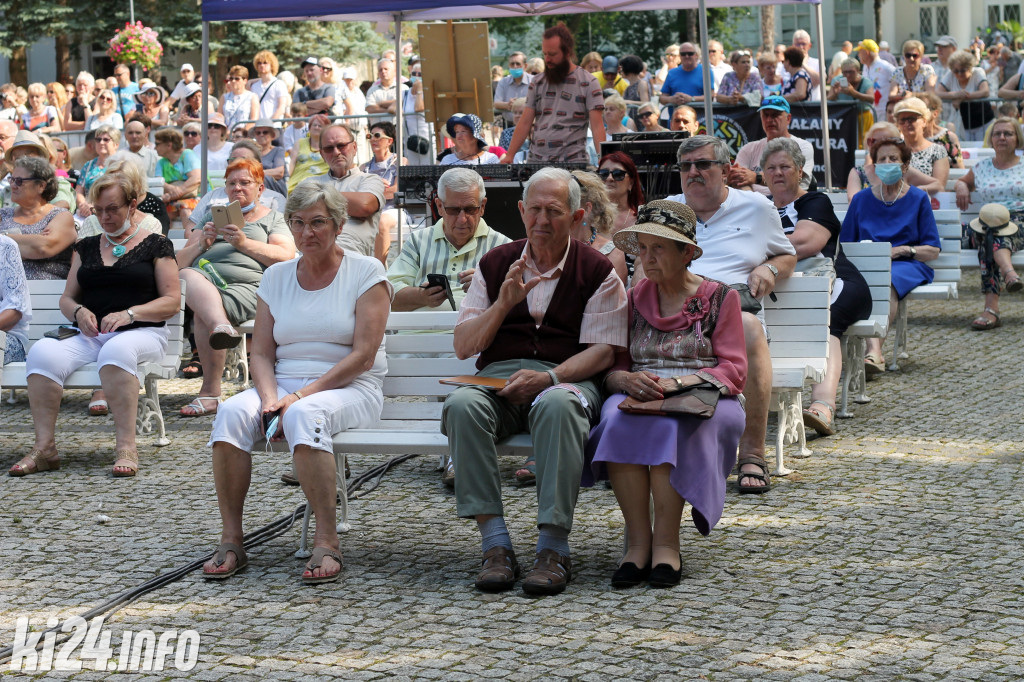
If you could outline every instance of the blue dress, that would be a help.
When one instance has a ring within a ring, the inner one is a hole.
[[[906,195],[889,207],[873,195],[871,188],[867,188],[854,195],[843,223],[840,238],[841,242],[856,242],[864,240],[879,242],[889,241],[893,246],[931,246],[942,248],[931,204],[927,193],[915,187],[910,187]],[[899,259],[892,262],[892,284],[900,300],[917,286],[933,282],[934,272],[931,267],[917,260]]]

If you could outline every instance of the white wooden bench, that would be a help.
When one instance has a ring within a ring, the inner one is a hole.
[[[185,283],[181,282],[181,310],[167,322],[170,332],[166,353],[160,362],[141,364],[138,373],[144,377],[145,396],[139,399],[136,421],[136,433],[141,436],[157,432],[156,446],[164,446],[170,443],[167,437],[159,400],[158,380],[173,378],[177,371],[183,344],[184,296]],[[29,289],[34,313],[28,331],[29,347],[48,331],[68,322],[59,308],[58,303],[65,287],[65,280],[29,280]],[[64,389],[97,389],[102,388],[98,369],[94,363],[88,363],[73,373],[64,384]],[[9,402],[14,402],[14,389],[27,388],[26,362],[10,363],[3,370],[3,387],[12,389]]]
[[[778,428],[776,439],[776,475],[785,475],[791,472],[784,465],[784,445],[791,443],[799,443],[799,456],[808,456],[812,452],[807,448],[803,419],[802,391],[806,381],[817,383],[824,379],[827,364],[830,282],[828,277],[802,276],[798,273],[781,282],[775,290],[777,302],[764,297],[765,320],[771,338],[772,378],[771,411],[776,413]]]
[[[888,322],[890,307],[891,265],[891,243],[863,241],[848,243],[841,243],[840,248],[847,258],[855,265],[866,281],[871,292],[872,306],[871,313],[867,319],[852,323],[841,340],[843,360],[842,389],[841,402],[836,412],[837,418],[850,418],[854,414],[848,410],[851,392],[855,403],[866,403],[870,401],[865,389],[866,378],[863,360],[867,338],[885,338],[888,332]]]
[[[960,213],[956,208],[934,211],[941,244],[940,256],[936,259],[927,263],[934,271],[933,283],[918,286],[899,302],[896,319],[894,345],[893,351],[888,369],[894,371],[899,369],[898,361],[909,357],[906,351],[907,341],[907,305],[910,300],[952,300],[958,298],[958,287],[961,276],[960,260],[962,233]]]

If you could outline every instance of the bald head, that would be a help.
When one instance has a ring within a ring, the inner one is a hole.
[[[13,144],[18,128],[14,122],[9,120],[0,121],[0,150],[6,152]]]

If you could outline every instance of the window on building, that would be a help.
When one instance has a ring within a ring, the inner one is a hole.
[[[855,43],[859,40],[857,36],[867,35],[865,28],[865,15],[864,0],[835,0],[834,7],[834,24],[835,30],[833,43],[837,46],[842,44],[845,39]]]

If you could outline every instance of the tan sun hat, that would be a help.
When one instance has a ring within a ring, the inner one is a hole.
[[[916,97],[908,97],[896,104],[893,111],[893,115],[896,116],[904,112],[909,112],[919,115],[927,121],[931,118],[931,113],[924,101]]]
[[[654,200],[639,207],[635,225],[619,230],[612,239],[616,247],[625,252],[635,255],[639,254],[638,234],[648,234],[690,244],[695,245],[694,260],[702,255],[702,249],[697,245],[695,231],[697,217],[691,208],[682,203],[666,200]]]
[[[995,203],[990,203],[982,206],[978,217],[969,223],[970,228],[976,232],[983,234],[987,231],[993,232],[995,236],[1008,236],[1018,232],[1018,225],[1011,221],[1009,211],[1005,206]]]

